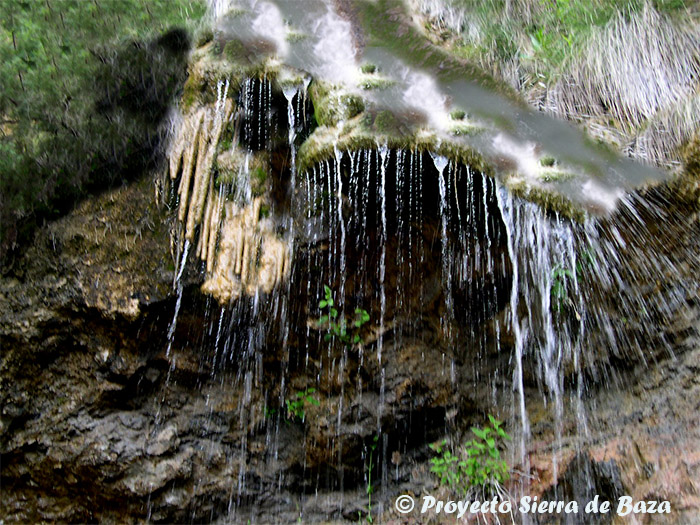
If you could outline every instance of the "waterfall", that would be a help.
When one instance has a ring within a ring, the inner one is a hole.
[[[598,375],[608,373],[604,348],[641,346],[638,340],[620,340],[621,332],[608,317],[609,306],[602,306],[613,290],[625,290],[621,308],[641,308],[646,299],[628,290],[640,275],[624,271],[620,253],[631,252],[626,228],[642,227],[641,208],[609,184],[587,181],[583,186],[603,208],[625,210],[626,225],[589,217],[579,224],[569,216],[531,203],[509,185],[512,180],[490,170],[487,160],[494,151],[525,180],[538,178],[541,153],[533,143],[506,132],[474,140],[474,150],[460,150],[452,136],[442,141],[453,125],[446,114],[446,83],[403,64],[399,72],[375,57],[398,88],[381,101],[422,109],[436,134],[423,141],[416,135],[405,141],[377,132],[378,106],[372,96],[363,118],[341,112],[354,88],[343,91],[331,102],[334,87],[310,85],[307,73],[264,71],[241,80],[239,93],[229,94],[229,80],[218,81],[212,113],[200,107],[181,126],[198,146],[181,146],[171,158],[170,178],[180,180],[180,212],[187,236],[177,275],[182,276],[190,241],[207,265],[203,290],[220,303],[206,312],[206,335],[194,344],[203,347],[209,379],[235,392],[235,424],[242,434],[227,458],[234,472],[227,501],[229,519],[242,519],[258,483],[293,497],[302,518],[320,494],[338,493],[332,506],[340,516],[353,504],[353,493],[375,494],[374,509],[361,509],[365,515],[381,513],[411,473],[402,467],[403,456],[430,469],[428,445],[448,437],[451,450],[458,455],[464,433],[491,412],[505,420],[517,443],[508,449],[513,495],[527,495],[533,486],[532,439],[543,426],[532,414],[540,405],[551,413],[551,486],[556,496],[564,469],[561,454],[570,438],[582,452],[592,434],[585,396]],[[287,42],[283,55],[291,62],[300,50],[313,55],[310,72],[336,75],[345,88],[357,79],[357,55],[328,32],[330,27],[350,28],[324,5],[321,18],[330,26],[313,28],[307,43]],[[338,112],[336,124],[322,125],[306,117],[329,108],[311,107],[306,90]],[[261,478],[247,457],[260,462],[289,463],[274,480]],[[169,330],[166,357],[174,359],[178,344],[175,326],[183,295],[179,284],[174,317]],[[294,16],[283,10],[285,33],[294,32]],[[273,11],[256,5],[252,8],[258,22]],[[253,453],[258,433],[264,433],[265,452]],[[576,437],[571,435],[569,408],[575,413]],[[357,313],[365,311],[370,320],[356,325]],[[649,261],[658,270],[664,260]]]

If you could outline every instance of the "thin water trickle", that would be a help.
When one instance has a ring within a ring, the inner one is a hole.
[[[219,210],[229,198],[241,206],[254,200],[250,181],[257,155],[270,155],[284,139],[273,134],[284,128],[283,102],[286,98],[286,149],[281,149],[286,180],[281,182],[286,201],[269,220],[292,254],[290,279],[267,294],[259,290],[218,308],[206,304],[201,340],[187,342],[209,359],[208,379],[234,391],[231,425],[242,431],[237,450],[226,458],[232,477],[228,503],[229,516],[234,516],[260,481],[249,460],[261,432],[270,463],[288,461],[288,448],[293,448],[299,459],[289,468],[301,490],[299,513],[304,516],[306,495],[339,489],[338,512],[343,512],[347,494],[370,482],[366,470],[348,473],[348,461],[375,462],[372,483],[379,484],[377,509],[381,511],[404,472],[398,467],[402,453],[415,460],[420,446],[456,429],[472,416],[469,388],[481,395],[479,410],[496,407],[506,389],[518,440],[514,455],[524,495],[529,485],[531,427],[526,399],[540,401],[553,411],[552,472],[555,483],[560,475],[557,453],[564,447],[564,421],[569,404],[575,409],[578,437],[591,435],[584,400],[589,374],[608,373],[588,366],[589,333],[613,345],[620,343],[620,330],[587,300],[586,286],[579,268],[590,263],[586,250],[595,251],[606,266],[596,270],[596,289],[624,289],[624,305],[643,309],[644,299],[633,288],[635,276],[624,273],[624,253],[631,241],[620,226],[598,230],[594,221],[578,226],[511,195],[499,181],[453,159],[428,151],[390,148],[385,142],[363,149],[343,149],[336,131],[331,154],[302,171],[297,166],[299,138],[305,137],[307,81],[281,89],[284,99],[274,108],[280,89],[265,75],[242,83],[235,126],[241,126],[241,145],[246,148],[231,187],[218,192]],[[244,13],[232,25],[257,17],[250,31],[275,39],[279,55],[308,66],[308,72],[329,75],[348,85],[356,82],[358,55],[352,45],[352,25],[325,3],[309,7],[325,24],[311,24],[307,42],[278,38],[308,19],[305,13],[290,14],[290,2],[249,2],[250,14]],[[400,63],[397,90],[367,97],[378,103],[401,92],[392,108],[418,108],[428,112],[431,127],[446,130],[447,92],[461,105],[474,87],[447,83]],[[366,308],[371,316],[359,344],[338,343],[318,321],[323,285],[331,286],[336,305],[347,320],[357,308]],[[517,137],[496,134],[489,148],[523,154],[519,167],[526,176],[537,150],[518,127]],[[186,240],[174,279],[175,311],[168,329],[166,357],[170,360],[183,296],[183,276],[190,246]],[[450,384],[441,405],[416,406],[431,394],[420,391],[422,367]],[[285,411],[296,394],[313,387],[320,409],[310,407],[298,421]],[[229,93],[229,80],[218,81],[215,114],[221,119]],[[396,366],[411,358],[411,350],[423,360],[407,379]],[[375,49],[364,56],[375,56],[391,79],[396,72]],[[652,273],[672,262],[657,258],[644,271]],[[281,472],[272,482],[281,492],[288,481]],[[634,221],[644,223],[633,205],[623,201]],[[207,393],[205,404],[212,420],[216,410]],[[329,452],[322,467],[318,462],[319,448]],[[331,436],[319,446],[322,425]],[[368,443],[376,435],[377,451],[369,452]],[[400,403],[396,402],[400,389],[410,392]],[[663,316],[670,305],[658,307]],[[275,20],[266,30],[261,23]]]

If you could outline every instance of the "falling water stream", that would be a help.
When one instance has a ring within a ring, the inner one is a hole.
[[[459,431],[458,418],[474,422],[466,402],[488,392],[481,405],[495,407],[509,397],[510,406],[500,411],[515,439],[508,458],[521,472],[513,494],[527,494],[530,468],[528,450],[531,431],[527,391],[536,388],[553,415],[552,471],[555,484],[559,474],[556,451],[562,446],[566,408],[573,406],[579,436],[590,434],[584,400],[588,380],[606,372],[593,347],[621,347],[620,332],[594,299],[623,290],[617,310],[635,310],[641,323],[655,311],[670,316],[674,307],[665,299],[652,307],[635,286],[667,262],[646,254],[647,266],[638,273],[623,270],[623,253],[638,255],[628,233],[646,228],[642,216],[664,213],[627,192],[642,181],[662,178],[662,174],[591,146],[576,129],[527,109],[470,79],[446,79],[379,46],[357,47],[354,25],[335,10],[333,2],[311,0],[298,10],[298,2],[277,0],[212,5],[222,36],[273,42],[278,60],[311,76],[281,88],[264,76],[243,81],[232,123],[246,156],[235,182],[221,187],[221,199],[243,204],[251,203],[251,161],[262,152],[284,152],[284,201],[270,219],[292,255],[290,275],[269,294],[259,291],[226,304],[206,306],[201,338],[188,342],[179,324],[189,246],[186,240],[174,284],[177,300],[167,339],[167,359],[187,346],[200,348],[212,381],[238,390],[236,426],[244,431],[236,456],[225,459],[237,473],[225,510],[234,522],[263,482],[250,473],[250,435],[265,432],[266,461],[275,464],[286,459],[287,448],[300,445],[303,462],[275,479],[278,491],[286,490],[290,478],[301,497],[295,504],[303,521],[307,501],[328,490],[341,494],[330,505],[335,516],[344,515],[348,490],[375,494],[374,514],[387,510],[399,484],[401,455],[425,459],[426,444]],[[300,142],[308,136],[307,93],[310,77],[327,78],[395,113],[423,113],[430,128],[452,140],[466,140],[488,160],[503,156],[511,159],[527,179],[539,150],[554,153],[583,176],[563,183],[555,189],[575,202],[625,214],[627,221],[618,223],[590,216],[581,224],[512,195],[497,177],[440,154],[415,148],[393,148],[379,141],[374,148],[342,149],[334,142],[333,155],[301,171],[297,165]],[[449,397],[423,406],[396,403],[396,388],[414,388],[409,382],[398,386],[393,362],[408,347],[420,348],[427,371],[447,378]],[[477,122],[499,123],[475,137],[456,138],[448,133],[450,108],[464,109]],[[331,289],[339,320],[345,318],[359,345],[327,335],[332,318],[320,322],[325,285]],[[378,91],[362,91],[359,63],[375,63],[390,86]],[[231,83],[219,82],[216,114],[222,114]],[[367,310],[371,320],[353,332],[353,311]],[[321,418],[307,398],[333,411]],[[624,344],[631,349],[639,348],[645,331]],[[328,432],[299,430],[327,426]],[[303,409],[292,409],[289,404],[301,400]],[[209,425],[218,417],[212,406]],[[437,316],[440,329],[429,325]],[[282,147],[274,141],[283,132]],[[175,387],[173,378],[163,388]]]

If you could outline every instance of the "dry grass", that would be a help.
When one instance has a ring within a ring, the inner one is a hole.
[[[672,165],[678,162],[678,150],[699,127],[700,57],[700,33],[698,22],[687,10],[665,7],[662,13],[649,2],[631,0],[608,1],[594,0],[586,4],[561,1],[556,3],[539,0],[503,1],[446,0],[411,0],[412,6],[444,34],[450,31],[461,44],[454,49],[493,73],[520,91],[534,107],[583,124],[594,137],[610,143],[631,156],[659,165]]]
[[[674,23],[648,5],[640,12],[628,15],[620,13],[601,29],[593,32],[584,46],[570,61],[568,72],[552,91],[549,106],[555,108],[558,113],[569,116],[592,116],[609,115],[621,122],[627,123],[633,128],[652,118],[658,112],[669,108],[692,92],[700,71],[700,42],[697,30]]]

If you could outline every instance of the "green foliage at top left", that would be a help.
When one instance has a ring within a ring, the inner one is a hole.
[[[134,175],[153,160],[157,138],[155,130],[184,79],[189,38],[188,33],[206,12],[203,0],[61,0],[21,1],[0,2],[0,183],[0,257],[22,237],[22,232],[41,220],[66,211],[84,192],[99,189]],[[174,25],[182,28],[156,36]]]

